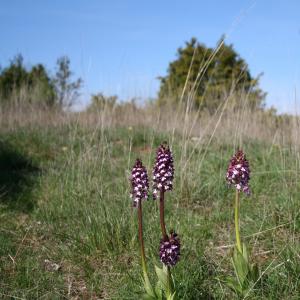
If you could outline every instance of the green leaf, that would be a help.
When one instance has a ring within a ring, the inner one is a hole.
[[[168,300],[175,300],[175,296],[176,292],[174,292],[174,293],[168,296],[167,299]]]
[[[147,273],[146,270],[143,270],[143,276],[142,281],[144,286],[145,292],[146,290],[146,295],[148,295],[148,298],[146,299],[156,299],[156,295],[154,290],[151,284]]]
[[[157,275],[159,282],[160,283],[163,290],[166,291],[168,288],[168,274],[165,268],[162,269],[156,266],[155,267],[155,271]]]
[[[145,300],[154,300],[158,298],[154,298],[146,293],[144,295],[143,293],[142,299]]]
[[[247,264],[249,263],[249,260],[247,248],[245,244],[243,242],[242,248],[243,246],[242,252],[243,250],[243,255],[244,259]]]
[[[235,248],[233,256],[232,261],[235,271],[237,278],[241,286],[242,288],[247,277],[249,270],[247,262],[244,258],[244,257],[237,248]]]
[[[143,282],[144,288],[146,292],[146,296],[147,294],[149,298],[146,299],[156,299],[155,291],[154,291],[147,275],[144,274],[144,279],[142,280]]]
[[[253,264],[251,267],[251,273],[252,277],[251,279],[255,282],[257,282],[259,280],[260,276],[260,274],[259,269],[257,264]]]
[[[156,297],[156,299],[161,300],[163,299],[163,289],[161,285],[160,281],[158,281],[155,287],[155,291],[157,299]]]
[[[238,294],[242,294],[242,288],[237,280],[231,277],[227,276],[220,279],[223,283],[224,283],[234,292]]]
[[[258,282],[260,273],[258,268],[256,264],[250,264],[249,256],[246,247],[243,243],[242,250],[242,254],[235,246],[231,261],[233,265],[236,277],[237,278],[228,277],[224,277],[219,279],[238,295],[242,296],[244,299],[248,298],[253,290],[254,286]]]
[[[163,293],[167,299],[174,299],[175,295],[176,294],[172,292],[174,284],[173,283],[173,279],[168,269],[165,265],[163,265],[163,269],[159,268],[160,267],[155,266],[155,270],[158,278],[158,283],[156,287],[157,291],[158,289],[162,290]]]

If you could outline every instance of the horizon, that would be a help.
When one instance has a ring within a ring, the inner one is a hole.
[[[0,25],[6,30],[1,32],[1,39],[5,47],[0,50],[0,65],[4,68],[17,53],[23,54],[25,66],[42,63],[53,75],[57,58],[65,54],[71,59],[71,69],[74,73],[74,77],[81,77],[84,81],[82,92],[83,105],[87,104],[91,95],[100,92],[106,95],[117,95],[122,101],[134,98],[144,99],[155,98],[159,88],[158,76],[164,76],[170,62],[176,58],[177,49],[194,36],[200,42],[209,47],[214,47],[222,35],[226,34],[226,44],[232,44],[237,53],[248,63],[253,78],[264,72],[260,80],[260,88],[268,94],[266,100],[267,107],[275,107],[279,113],[291,113],[300,107],[297,92],[300,86],[300,64],[297,55],[300,49],[300,23],[299,19],[300,3],[291,0],[287,6],[284,1],[272,2],[267,0],[262,3],[255,1],[230,1],[226,3],[219,1],[212,1],[203,6],[195,1],[189,1],[191,5],[168,1],[162,3],[155,1],[150,4],[136,1],[101,3],[90,0],[87,6],[84,1],[45,1],[39,4],[32,0],[23,3],[14,0],[2,5]]]

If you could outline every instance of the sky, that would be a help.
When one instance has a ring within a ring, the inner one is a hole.
[[[0,5],[0,66],[6,66],[13,57],[20,52],[27,67],[40,62],[46,66],[50,73],[54,73],[57,58],[63,55],[69,56],[74,75],[84,80],[81,100],[83,105],[87,104],[91,94],[101,92],[107,95],[117,95],[123,100],[134,98],[144,99],[156,96],[159,88],[157,77],[166,75],[168,64],[175,59],[177,50],[193,37],[210,47],[214,47],[222,35],[226,34],[226,42],[232,44],[237,52],[248,64],[253,77],[263,73],[259,86],[268,93],[267,100],[267,107],[274,106],[280,112],[293,112],[300,100],[300,0],[263,0],[253,1],[246,0],[174,1],[102,0],[34,0],[1,0]]]

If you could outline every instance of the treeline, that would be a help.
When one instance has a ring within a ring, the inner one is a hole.
[[[213,115],[226,101],[226,106],[232,109],[245,108],[245,102],[249,110],[264,110],[266,93],[259,86],[260,75],[254,77],[251,73],[247,63],[235,50],[233,46],[225,43],[222,37],[214,48],[208,47],[193,37],[185,46],[178,49],[176,59],[170,62],[165,76],[159,77],[160,87],[157,97],[151,103],[157,106],[175,107],[188,105],[189,109],[208,112]],[[36,104],[47,108],[52,107],[61,109],[71,106],[79,96],[80,89],[83,83],[82,79],[72,80],[73,74],[70,68],[70,60],[65,55],[57,60],[55,75],[51,75],[42,64],[34,65],[29,69],[24,66],[22,55],[17,55],[8,66],[0,70],[0,105]],[[106,96],[101,93],[92,94],[88,111],[102,110],[106,108],[112,108],[120,103],[116,96]]]
[[[231,110],[242,109],[248,109],[252,111],[260,110],[261,111],[265,110],[265,102],[266,94],[259,86],[259,81],[261,74],[255,77],[251,73],[248,65],[244,59],[235,51],[233,45],[225,43],[223,37],[219,40],[215,47],[208,47],[193,37],[190,41],[186,42],[184,47],[180,47],[177,51],[177,55],[176,59],[170,62],[165,76],[158,77],[160,84],[160,88],[157,97],[152,103],[160,107],[176,108],[180,105],[183,109],[188,105],[189,110],[194,110],[206,112],[213,115],[226,101],[226,107]],[[109,96],[105,97],[103,94],[92,95],[90,109],[100,109],[112,107],[118,102],[116,97]]]
[[[62,109],[70,106],[75,102],[79,95],[80,89],[83,83],[81,78],[72,81],[73,74],[70,68],[70,60],[67,56],[63,56],[57,59],[55,75],[51,75],[44,65],[39,63],[29,68],[25,66],[23,58],[21,54],[19,54],[10,61],[9,65],[4,68],[0,68],[0,104],[2,107],[21,106],[25,106],[31,104],[39,106],[43,108],[49,108]]]

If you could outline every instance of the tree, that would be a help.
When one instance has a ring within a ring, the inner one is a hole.
[[[50,107],[54,107],[56,103],[56,94],[54,85],[53,81],[48,74],[45,68],[42,64],[38,64],[34,66],[33,66],[31,70],[28,75],[28,80],[31,87],[32,85],[32,93],[36,99],[40,102],[42,102],[45,106]]]
[[[196,38],[192,38],[189,42],[186,43],[184,48],[179,48],[177,52],[177,59],[170,63],[165,77],[160,77],[159,103],[162,104],[172,101],[178,103],[185,88],[185,95],[192,95],[193,105],[195,108],[206,109],[213,113],[230,92],[234,90],[238,94],[245,94],[248,98],[251,109],[263,108],[264,104],[265,94],[259,87],[259,77],[253,78],[245,61],[237,54],[232,45],[226,45],[221,38],[217,45],[216,50],[199,43]],[[187,97],[182,97],[183,101],[187,101]]]
[[[113,109],[116,105],[118,98],[117,96],[105,96],[105,95],[101,93],[98,93],[91,96],[91,103],[88,108],[88,111],[93,112],[98,111],[102,111],[106,109]]]
[[[23,58],[20,54],[16,56],[10,61],[10,65],[2,70],[1,69],[0,82],[0,86],[1,96],[2,102],[7,102],[14,91],[19,91],[23,85],[27,83],[27,72],[24,66],[23,65]]]
[[[81,78],[76,79],[75,81],[70,81],[73,74],[70,69],[70,59],[66,56],[61,56],[57,61],[57,70],[56,75],[54,79],[54,83],[56,91],[58,105],[62,108],[65,107],[70,107],[75,101],[79,95],[79,91],[83,83]]]
[[[12,59],[8,67],[0,70],[0,103],[3,105],[36,103],[47,106],[53,106],[55,102],[55,90],[52,81],[45,68],[41,63],[34,66],[29,70],[26,69],[23,63],[23,57],[19,54]]]

